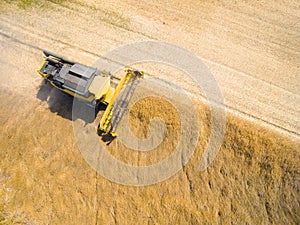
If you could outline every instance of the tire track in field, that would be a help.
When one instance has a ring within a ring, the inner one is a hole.
[[[35,30],[30,28],[29,26],[23,26],[11,22],[5,18],[4,20],[2,16],[2,18],[1,22],[5,22],[10,26],[7,26],[7,30],[11,30],[12,26],[16,32],[21,32],[19,33],[23,35],[25,34],[28,36],[32,36],[32,39],[39,40],[39,39],[45,43],[49,43],[49,40],[64,45],[65,47],[74,48],[78,50],[79,52],[83,52],[89,54],[92,58],[97,57],[97,58],[101,57],[103,58],[102,56],[92,51],[87,50],[75,44],[71,44],[58,38],[57,37],[57,36],[46,35],[39,33],[35,32]],[[218,66],[229,71],[237,73],[240,75],[248,77],[264,82],[265,84],[269,85],[269,82],[263,79],[255,77],[250,74],[234,68],[219,62],[213,61],[209,59],[205,58],[201,56],[201,58],[205,62],[213,65]],[[1,35],[14,41],[21,44],[29,46],[37,50],[43,51],[45,48],[44,49],[32,44],[23,41],[19,39],[2,32],[0,32],[0,36]],[[285,88],[279,86],[275,84],[271,84],[281,90],[282,90],[291,94],[300,95]],[[111,59],[104,58],[107,60],[111,61]],[[112,61],[112,62],[116,63],[120,63],[118,62]],[[22,30],[22,32],[19,31]]]

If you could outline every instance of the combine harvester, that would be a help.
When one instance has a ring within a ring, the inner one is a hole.
[[[46,57],[38,71],[40,75],[52,84],[56,88],[87,103],[88,105],[93,107],[97,112],[102,104],[106,107],[106,108],[98,126],[98,135],[109,135],[114,138],[116,137],[115,130],[123,114],[124,109],[126,106],[124,104],[130,97],[132,95],[137,83],[137,78],[144,78],[144,72],[135,70],[128,68],[125,69],[125,73],[119,82],[115,89],[111,85],[111,79],[116,78],[108,74],[104,73],[95,68],[87,66],[71,61],[60,56],[46,51],[42,51]],[[115,103],[116,98],[125,85],[129,84],[128,87],[121,97],[121,106],[116,104]]]

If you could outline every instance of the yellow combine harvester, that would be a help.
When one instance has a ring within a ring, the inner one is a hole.
[[[134,84],[137,78],[143,78],[144,72],[126,68],[124,75],[115,89],[111,85],[111,80],[112,76],[101,72],[96,68],[91,67],[76,63],[62,57],[56,54],[51,53],[47,51],[44,51],[45,59],[38,71],[40,75],[52,84],[56,88],[64,92],[84,101],[97,110],[101,104],[106,105],[106,109],[98,127],[98,134],[109,134],[113,137],[117,136],[114,131],[116,123],[113,123],[113,107],[117,96],[124,86],[129,83]],[[128,90],[132,92],[132,88]]]

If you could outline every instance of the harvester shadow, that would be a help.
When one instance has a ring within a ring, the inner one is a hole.
[[[50,110],[53,113],[71,121],[75,121],[76,119],[80,119],[84,121],[86,125],[95,122],[96,116],[99,111],[104,111],[106,107],[101,105],[96,110],[93,108],[87,106],[84,102],[76,101],[76,107],[72,107],[75,100],[73,97],[55,88],[48,82],[42,81],[39,89],[37,94],[37,98],[42,101],[47,103]],[[98,133],[98,134],[102,141],[108,145],[116,138],[108,134],[102,134]]]
[[[42,101],[47,102],[49,108],[51,112],[56,114],[66,119],[73,121],[77,119],[81,119],[86,123],[93,123],[95,119],[95,109],[87,106],[84,102],[80,102],[76,101],[76,108],[74,111],[73,106],[74,98],[71,96],[55,88],[48,82],[43,81],[41,84],[37,94],[37,98]]]

